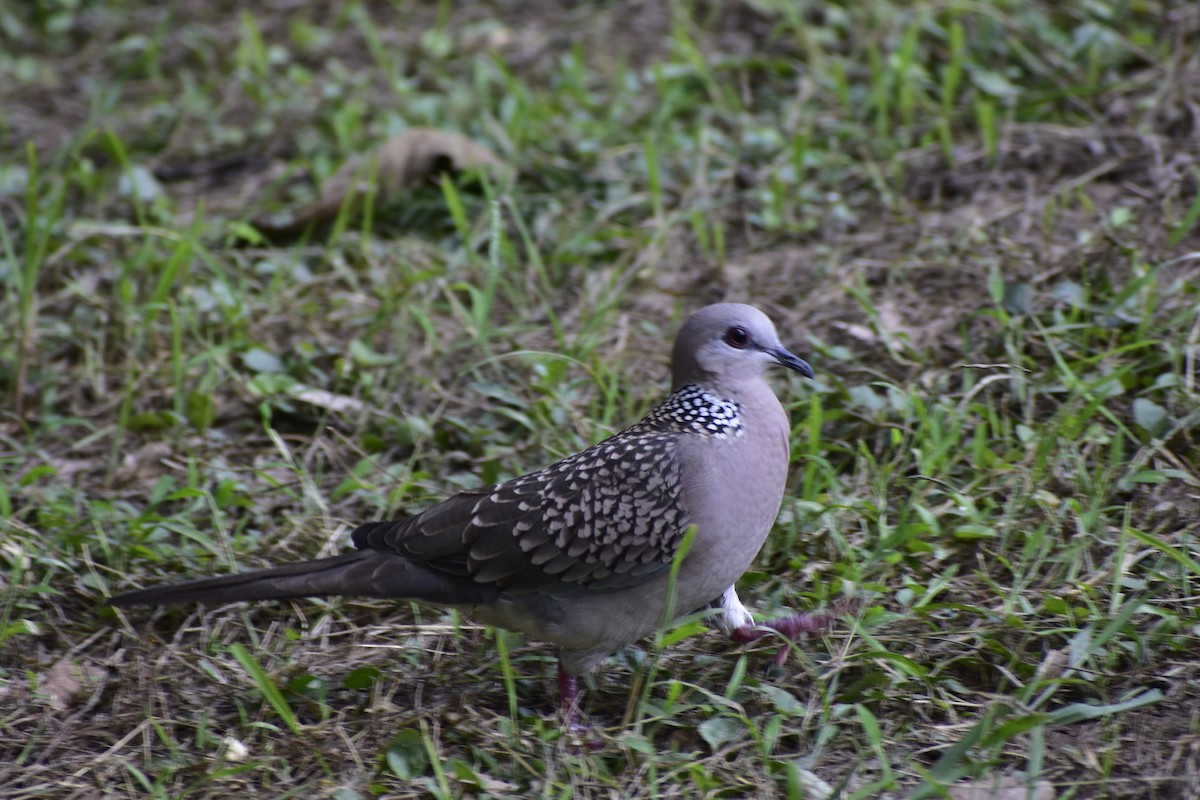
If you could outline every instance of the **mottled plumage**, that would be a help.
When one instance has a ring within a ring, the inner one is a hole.
[[[704,308],[689,317],[674,343],[672,393],[636,424],[579,453],[516,479],[455,495],[417,515],[399,520],[367,523],[353,531],[354,552],[312,562],[137,591],[112,598],[113,605],[279,598],[339,594],[397,598],[459,607],[482,621],[520,631],[561,646],[565,702],[574,702],[574,676],[594,667],[604,656],[652,631],[669,607],[682,614],[710,605],[717,609],[717,626],[746,640],[753,622],[732,587],[760,549],[779,509],[788,465],[788,422],[763,373],[777,363],[811,377],[811,368],[780,345],[773,326],[760,311],[745,305],[723,304]],[[697,526],[696,540],[681,566],[674,599],[667,596],[669,567],[690,524]]]
[[[685,436],[725,438],[744,434],[736,403],[722,399],[692,384],[675,391],[638,423],[581,452],[532,473],[490,487],[464,492],[412,518],[361,525],[351,536],[356,547],[387,550],[442,571],[517,594],[539,591],[554,595],[627,586],[668,569],[691,518],[681,499],[678,442]]]

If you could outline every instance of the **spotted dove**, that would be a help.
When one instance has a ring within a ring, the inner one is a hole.
[[[751,306],[726,303],[701,308],[686,320],[674,341],[671,394],[637,423],[577,454],[512,480],[456,494],[416,515],[397,520],[365,523],[351,533],[356,550],[342,555],[255,571],[139,590],[115,596],[108,603],[117,606],[233,601],[343,595],[378,597],[460,608],[471,618],[558,645],[560,699],[569,720],[577,708],[578,676],[591,670],[614,651],[653,632],[669,607],[679,615],[711,607],[713,623],[737,641],[750,641],[775,629],[789,639],[827,624],[827,619],[800,613],[757,626],[733,586],[755,559],[780,509],[789,463],[789,419],[764,377],[768,368],[778,364],[812,379],[811,366],[782,347],[770,318]],[[678,569],[672,604],[668,602],[672,561],[690,526],[697,532]]]

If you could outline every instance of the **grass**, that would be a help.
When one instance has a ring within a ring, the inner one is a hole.
[[[1196,454],[1200,215],[1195,114],[1200,18],[1193,8],[1157,3],[763,3],[528,6],[494,17],[480,8],[363,3],[220,14],[204,4],[33,4],[0,11],[0,313],[10,323],[0,337],[0,753],[0,794],[9,797],[437,796],[966,797],[969,782],[1062,797],[1178,797],[1195,788],[1200,687],[1200,473]],[[815,365],[818,381],[779,383],[794,425],[792,478],[778,525],[740,591],[763,615],[860,597],[863,610],[827,636],[802,642],[779,671],[766,645],[737,650],[688,618],[616,658],[588,681],[583,703],[604,747],[584,748],[556,725],[549,650],[438,610],[350,600],[119,613],[96,608],[104,597],[129,587],[341,551],[352,523],[415,511],[455,490],[519,474],[583,447],[632,421],[664,391],[668,341],[686,311],[719,298],[754,302],[774,316],[786,344]],[[415,125],[459,131],[490,148],[513,172],[414,187],[292,241],[267,242],[252,220],[305,205],[342,162]]]

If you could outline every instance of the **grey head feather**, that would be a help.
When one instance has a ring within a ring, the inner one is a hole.
[[[757,387],[762,383],[765,370],[773,364],[784,366],[810,378],[814,376],[811,367],[782,346],[773,323],[764,313],[752,306],[734,303],[723,303],[703,307],[687,319],[676,337],[672,355],[673,390],[693,383],[727,397],[735,397],[743,387]]]

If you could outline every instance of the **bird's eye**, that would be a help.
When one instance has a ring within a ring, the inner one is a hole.
[[[724,342],[735,349],[744,349],[750,341],[751,337],[746,329],[739,326],[728,328],[724,336]]]

